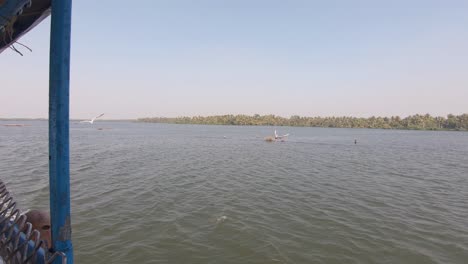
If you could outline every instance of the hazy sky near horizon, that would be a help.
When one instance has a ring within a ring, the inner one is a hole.
[[[101,113],[110,119],[156,116],[182,116],[232,114],[263,114],[315,116],[385,116],[424,113],[440,115],[468,113],[468,1],[379,1],[297,1],[262,0],[218,1],[166,1],[144,0],[133,3],[119,0],[73,1],[71,87],[70,118],[89,118]],[[48,117],[48,51],[50,17],[18,41],[32,48],[33,53],[17,45],[23,53],[23,57],[8,49],[0,54],[1,88],[0,117]]]

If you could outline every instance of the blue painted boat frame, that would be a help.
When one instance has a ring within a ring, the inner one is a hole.
[[[55,251],[60,251],[66,254],[68,264],[73,263],[73,250],[71,238],[71,217],[70,194],[69,145],[69,88],[70,66],[71,21],[72,0],[52,0],[50,52],[49,85],[49,177],[52,244]],[[60,263],[60,259],[56,259],[54,263]]]
[[[69,162],[69,88],[70,66],[71,19],[72,0],[35,0],[31,2],[27,0],[4,0],[0,5],[0,35],[2,39],[0,46],[0,53],[13,44],[23,35],[45,18],[51,10],[50,64],[49,69],[49,176],[50,198],[51,227],[53,251],[65,253],[66,257],[66,263],[70,264],[74,262],[71,235],[70,177]],[[56,257],[52,263],[58,264],[62,263],[62,259]],[[35,11],[33,15],[25,13],[31,10]]]

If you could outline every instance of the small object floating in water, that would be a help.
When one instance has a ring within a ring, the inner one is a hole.
[[[225,139],[228,137],[224,136],[222,137]]]
[[[217,223],[220,223],[225,221],[226,219],[227,221],[227,216],[222,216],[217,219]]]
[[[355,144],[357,144],[357,140],[355,138],[354,143]]]

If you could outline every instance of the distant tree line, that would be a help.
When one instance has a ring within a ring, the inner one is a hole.
[[[231,125],[272,126],[291,126],[314,127],[347,128],[370,128],[393,129],[430,130],[468,130],[468,114],[456,115],[449,114],[447,117],[434,117],[428,114],[424,115],[417,114],[402,118],[398,116],[386,117],[371,117],[367,118],[347,117],[303,117],[295,115],[288,118],[272,115],[260,115],[256,114],[252,116],[246,115],[230,115],[181,117],[170,118],[164,117],[138,118],[139,122],[161,123],[186,124],[223,125]]]

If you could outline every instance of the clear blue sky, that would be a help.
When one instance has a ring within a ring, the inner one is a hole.
[[[468,1],[382,1],[378,4],[374,1],[232,1],[166,1],[76,0],[73,7],[71,89],[71,118],[88,118],[103,112],[109,119],[160,116],[232,114],[262,114],[318,116],[342,115],[351,116],[384,116],[429,113],[433,115],[459,114],[468,112]],[[48,105],[48,49],[50,18],[19,40],[33,49],[32,53],[18,46],[24,53],[23,58],[9,49],[0,55],[1,88],[0,117],[47,117]]]

